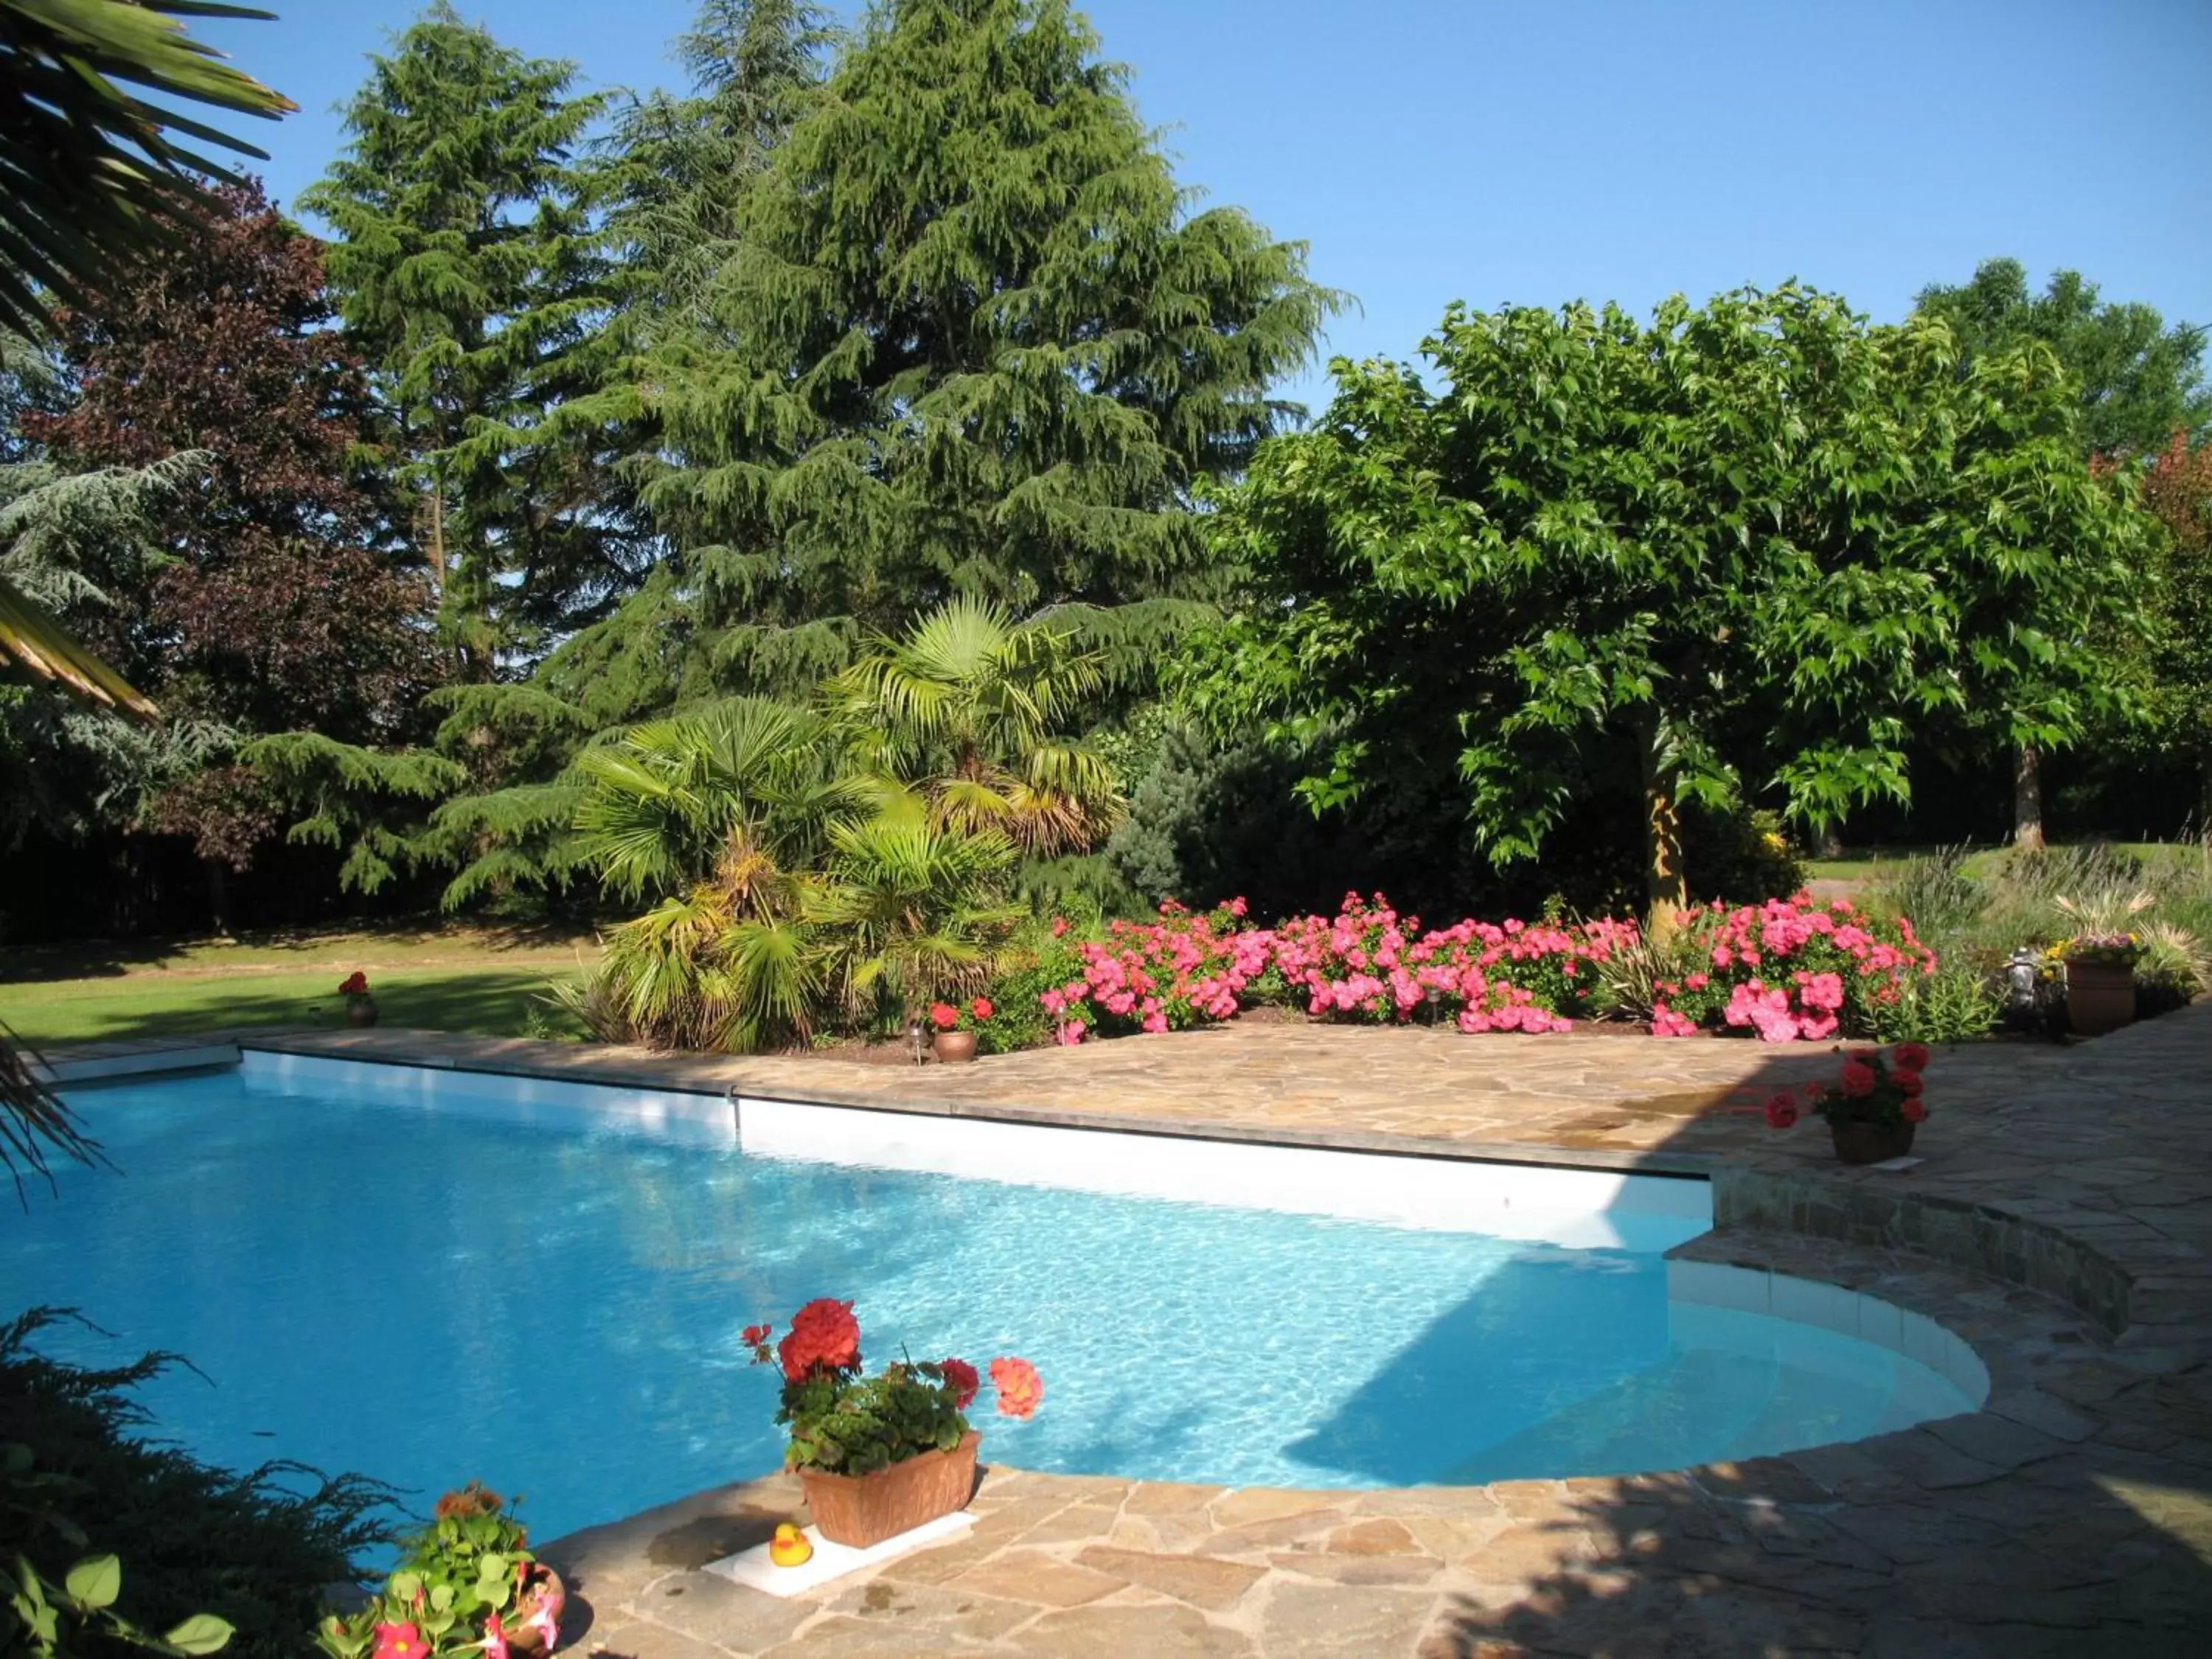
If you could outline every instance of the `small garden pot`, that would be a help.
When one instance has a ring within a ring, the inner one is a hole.
[[[933,1038],[933,1051],[937,1060],[943,1063],[971,1062],[977,1057],[977,1034],[972,1030],[954,1030],[936,1032]]]
[[[347,1025],[353,1028],[365,1029],[376,1026],[380,1017],[380,1009],[372,997],[365,994],[348,996],[346,1000],[345,1018]]]
[[[2067,1022],[2073,1034],[2082,1036],[2098,1036],[2132,1023],[2136,1014],[2136,991],[2132,965],[2069,957],[2065,964]]]
[[[1829,1125],[1838,1160],[1847,1164],[1862,1165],[1880,1163],[1910,1152],[1917,1125],[1908,1121],[1895,1124],[1830,1118]]]
[[[928,1451],[865,1475],[853,1476],[803,1466],[799,1472],[802,1488],[821,1536],[835,1543],[863,1549],[964,1508],[975,1494],[979,1433],[971,1430],[953,1451]]]
[[[516,1654],[538,1654],[550,1652],[541,1626],[526,1622],[542,1607],[556,1632],[565,1604],[565,1585],[554,1570],[539,1563],[533,1567],[527,1586],[519,1596],[513,1622],[515,1627],[505,1631],[509,1652]]]

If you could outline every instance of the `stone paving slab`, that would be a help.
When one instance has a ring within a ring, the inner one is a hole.
[[[1710,1171],[1718,1227],[1683,1254],[1844,1285],[1929,1316],[1972,1344],[1992,1375],[1982,1411],[1871,1440],[1679,1472],[1458,1488],[1294,1493],[988,1470],[969,1540],[908,1557],[814,1600],[779,1602],[697,1570],[805,1513],[794,1482],[780,1474],[720,1489],[548,1545],[576,1589],[574,1640],[613,1659],[797,1659],[811,1655],[1404,1656],[1416,1659],[1518,1655],[2183,1656],[2212,1652],[2212,1004],[2073,1048],[1985,1043],[1939,1053],[1916,1167],[1900,1173],[1836,1166],[1815,1121],[1776,1136],[1758,1116],[1765,1094],[1831,1070],[1826,1049],[1737,1042],[1523,1037],[1256,1024],[910,1070],[808,1060],[675,1056],[380,1031],[255,1037],[268,1047],[875,1106],[1468,1155]]]

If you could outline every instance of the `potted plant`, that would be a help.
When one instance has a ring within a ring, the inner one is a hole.
[[[928,1013],[933,1030],[932,1048],[935,1059],[943,1063],[969,1062],[975,1059],[978,1042],[977,1027],[991,1018],[994,1008],[988,1000],[979,995],[962,1006],[939,1001],[932,1004]]]
[[[537,1560],[527,1547],[527,1534],[497,1493],[475,1481],[439,1499],[430,1526],[401,1543],[401,1560],[366,1606],[350,1616],[331,1616],[318,1629],[319,1645],[338,1659],[508,1659],[511,1655],[552,1655],[557,1645],[566,1589],[556,1573]]]
[[[2066,941],[2063,950],[2067,1025],[2075,1036],[2098,1036],[2132,1023],[2136,1012],[2136,966],[2145,953],[2146,945],[2138,934],[2129,933],[2081,935]]]
[[[380,1010],[370,991],[365,973],[356,970],[346,978],[338,988],[339,994],[344,1000],[346,1023],[350,1027],[364,1029],[375,1026],[379,1019]]]
[[[819,1297],[799,1309],[785,1336],[771,1348],[772,1325],[753,1325],[742,1333],[756,1364],[777,1365],[783,1380],[776,1422],[790,1430],[785,1466],[797,1471],[816,1525],[823,1539],[862,1549],[965,1507],[975,1492],[978,1435],[963,1414],[981,1387],[975,1367],[957,1358],[917,1362],[903,1357],[873,1376],[863,1376],[859,1327],[849,1302]],[[1002,1357],[991,1362],[989,1371],[1001,1414],[1026,1420],[1042,1400],[1043,1384],[1028,1361]]]
[[[1846,1053],[1838,1081],[1832,1085],[1813,1084],[1806,1085],[1807,1109],[1827,1118],[1838,1159],[1848,1164],[1873,1164],[1910,1152],[1917,1125],[1928,1117],[1922,1077],[1931,1054],[1920,1042],[1899,1043],[1887,1054],[1869,1048]],[[1776,1129],[1788,1129],[1800,1117],[1796,1096],[1786,1090],[1771,1097],[1765,1108],[1766,1121]]]

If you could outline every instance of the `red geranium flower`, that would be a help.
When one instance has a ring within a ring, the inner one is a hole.
[[[356,970],[343,981],[339,988],[340,994],[348,996],[367,994],[368,991],[368,984],[364,972]]]
[[[1905,1119],[1909,1122],[1917,1123],[1924,1121],[1927,1115],[1927,1109],[1923,1103],[1918,1097],[1911,1097],[1903,1102],[1900,1109]]]
[[[1842,1069],[1839,1086],[1845,1096],[1855,1098],[1864,1097],[1872,1092],[1876,1085],[1876,1074],[1873,1068],[1856,1058],[1846,1061]]]
[[[1930,1051],[1926,1045],[1916,1042],[1898,1044],[1892,1051],[1896,1065],[1915,1072],[1923,1071],[1930,1061]]]
[[[1775,1094],[1765,1105],[1765,1113],[1770,1126],[1777,1129],[1789,1129],[1798,1121],[1799,1113],[1794,1096],[1785,1090]]]
[[[941,1030],[950,1030],[957,1025],[959,1016],[957,1008],[945,1003],[939,1002],[932,1005],[929,1010],[929,1016],[933,1024]]]
[[[944,1382],[954,1389],[956,1409],[965,1410],[975,1397],[980,1387],[979,1375],[972,1365],[958,1358],[949,1358],[940,1362],[939,1367]]]
[[[748,1326],[743,1329],[741,1341],[749,1348],[757,1348],[765,1344],[772,1332],[773,1327],[769,1322]]]
[[[1918,1097],[1925,1085],[1921,1073],[1916,1070],[1899,1069],[1891,1073],[1891,1081],[1901,1092],[1909,1097]]]
[[[1001,1414],[1024,1420],[1032,1417],[1045,1391],[1040,1376],[1031,1363],[1019,1358],[1001,1357],[992,1360],[988,1370],[998,1396],[997,1408]]]
[[[987,1020],[992,1017],[994,1011],[993,1004],[987,999],[979,996],[970,1003],[970,1012],[977,1020]]]
[[[835,1370],[855,1370],[860,1364],[859,1328],[850,1302],[820,1297],[803,1306],[793,1317],[791,1328],[776,1349],[787,1381],[795,1383],[805,1380],[817,1367]]]

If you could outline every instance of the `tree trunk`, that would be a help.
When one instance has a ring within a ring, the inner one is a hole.
[[[2032,745],[2022,744],[2016,749],[2014,772],[2014,845],[2021,850],[2040,851],[2045,846],[2039,755]]]
[[[1824,823],[1817,833],[1815,856],[1821,860],[1841,860],[1844,854],[1844,848],[1840,831],[1840,820],[1832,819]]]
[[[232,933],[227,866],[220,858],[204,858],[202,861],[207,881],[208,899],[214,933],[217,937],[228,939]]]
[[[1671,908],[1686,908],[1688,897],[1680,849],[1679,819],[1672,773],[1662,763],[1656,714],[1638,722],[1638,738],[1645,805],[1644,839],[1649,920],[1654,932],[1664,932],[1672,923]]]

